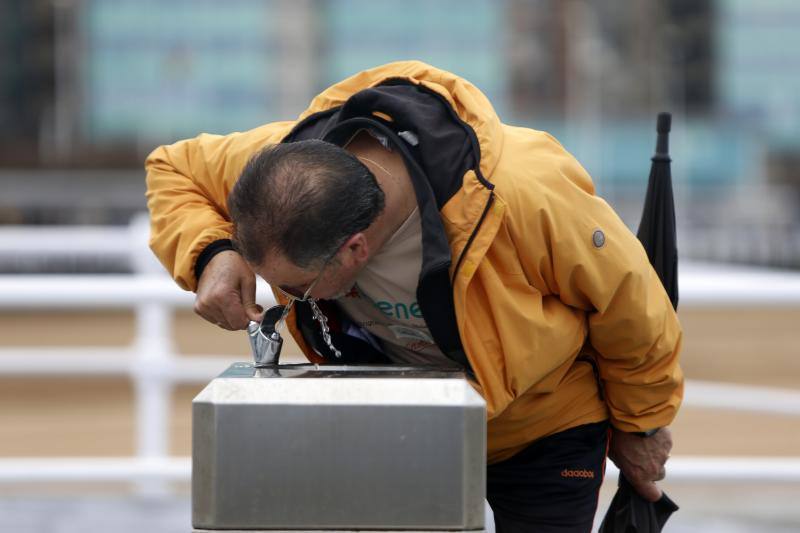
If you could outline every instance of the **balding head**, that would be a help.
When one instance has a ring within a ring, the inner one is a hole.
[[[228,206],[234,225],[234,241],[237,248],[246,260],[253,265],[260,265],[269,253],[281,253],[300,268],[307,268],[332,256],[348,237],[369,227],[384,208],[384,194],[370,170],[349,152],[333,144],[316,140],[270,145],[254,156],[247,164],[228,198]]]

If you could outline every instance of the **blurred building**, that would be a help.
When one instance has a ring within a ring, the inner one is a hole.
[[[505,122],[550,131],[591,171],[600,192],[633,228],[638,222],[654,143],[656,112],[673,112],[672,154],[681,257],[800,268],[800,31],[800,3],[789,0],[667,0],[660,2],[565,0],[409,0],[393,3],[363,0],[0,0],[0,273],[149,272],[145,220],[129,221],[145,208],[142,160],[153,147],[205,131],[222,134],[276,120],[293,119],[319,90],[362,69],[398,59],[417,58],[465,76],[487,94]],[[193,314],[187,304],[143,305],[135,290],[116,297],[119,307],[85,308],[86,302],[46,302],[57,276],[4,276],[8,288],[27,282],[25,300],[0,309],[0,461],[24,458],[186,458],[191,450],[190,401],[199,390],[202,368],[212,370],[221,357],[251,358],[242,332],[223,332]],[[686,341],[681,362],[689,379],[781,388],[767,399],[777,408],[787,407],[782,391],[798,388],[797,302],[730,303],[727,291],[713,303],[680,308]],[[163,494],[154,499],[145,485],[19,483],[0,487],[0,530],[177,531],[188,524],[187,478],[175,486],[174,515]],[[680,531],[796,531],[798,483],[726,482],[665,485],[683,508],[670,525]],[[674,426],[677,456],[777,457],[789,473],[800,445],[797,420],[775,412],[729,411],[687,402]],[[102,225],[66,234],[41,228],[48,225]],[[714,266],[701,282],[735,273],[739,268]],[[129,277],[90,276],[89,283],[126,283]],[[178,368],[192,369],[177,382],[165,377]],[[124,507],[115,495],[143,493]],[[36,225],[37,233],[12,233],[21,225]],[[735,517],[736,525],[717,521],[720,515]],[[770,274],[757,274],[758,283],[768,286]],[[60,282],[86,291],[78,279]],[[159,515],[175,516],[171,526],[159,521]],[[284,355],[300,353],[288,344]]]
[[[45,0],[32,0],[28,2],[20,2],[13,0],[0,0],[0,161],[36,162],[39,155],[37,150],[41,133],[45,126],[42,122],[51,112],[54,94],[53,20],[51,3]]]
[[[600,193],[609,200],[633,228],[637,224],[653,147],[655,113],[666,109],[673,113],[672,155],[683,256],[789,266],[800,266],[800,183],[796,163],[800,162],[800,70],[791,67],[798,61],[796,23],[800,18],[800,5],[788,0],[672,0],[657,3],[591,2],[584,0],[412,0],[399,4],[358,0],[73,0],[21,2],[2,0],[1,35],[0,187],[6,192],[0,200],[0,223],[122,223],[144,207],[141,162],[152,147],[203,132],[226,133],[296,116],[319,89],[365,68],[398,59],[417,58],[465,76],[487,94],[505,122],[551,131],[594,176]]]

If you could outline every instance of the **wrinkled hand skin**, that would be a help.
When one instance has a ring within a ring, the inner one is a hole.
[[[194,306],[194,312],[206,320],[227,330],[244,330],[251,320],[260,321],[264,310],[255,303],[256,284],[255,275],[241,256],[235,251],[228,250],[216,254],[206,266],[199,281]]]
[[[645,500],[654,502],[661,498],[662,490],[655,484],[666,476],[665,465],[672,447],[671,431],[667,428],[661,428],[658,432],[649,437],[643,437],[616,429],[612,429],[609,457],[624,474],[634,488]]]

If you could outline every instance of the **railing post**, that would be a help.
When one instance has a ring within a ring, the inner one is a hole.
[[[136,306],[136,333],[134,345],[134,367],[132,371],[135,398],[137,435],[136,454],[141,459],[165,460],[169,453],[169,418],[171,410],[172,383],[167,372],[175,351],[172,337],[173,309],[161,302],[147,302]],[[151,254],[148,246],[149,220],[145,213],[133,217],[129,227],[131,263],[135,275],[145,275],[163,271]],[[146,481],[137,483],[138,492],[150,496],[164,495],[169,490],[166,484],[159,481]]]

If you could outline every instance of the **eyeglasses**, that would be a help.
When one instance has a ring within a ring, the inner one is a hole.
[[[329,257],[325,261],[320,271],[308,287],[302,294],[298,291],[292,288],[277,286],[278,291],[292,303],[295,301],[303,302],[309,300],[311,292],[317,284],[322,278],[325,271],[332,260],[338,252],[338,247],[337,250]]]
[[[313,319],[319,322],[323,339],[335,357],[341,358],[341,352],[333,345],[328,324],[327,318],[318,307],[315,299],[310,297],[310,293],[323,276],[324,273],[330,263],[337,254],[340,247],[337,247],[333,254],[325,260],[321,269],[316,277],[307,288],[302,296],[291,289],[278,286],[278,291],[289,300],[287,304],[284,308],[279,319],[274,326],[274,331],[279,332],[283,325],[291,309],[296,301],[308,301],[311,307]]]

